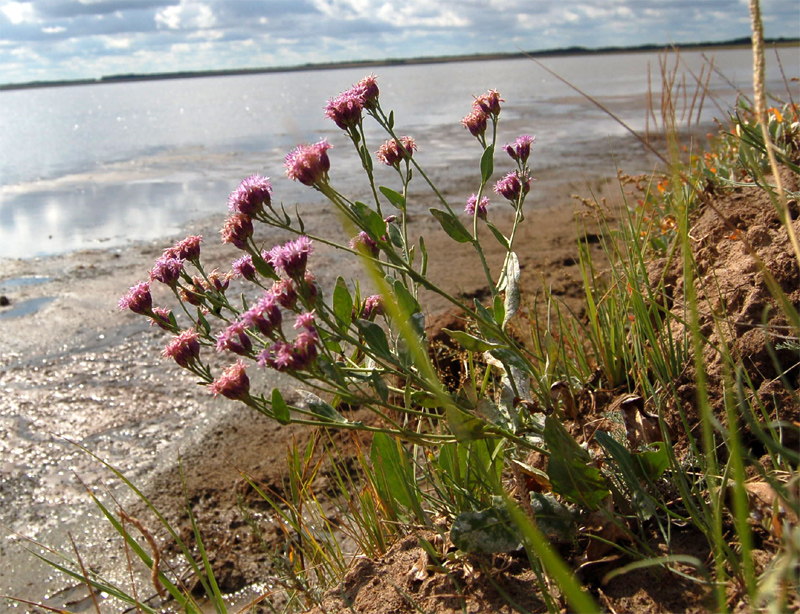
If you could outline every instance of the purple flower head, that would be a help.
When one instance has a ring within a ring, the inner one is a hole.
[[[301,235],[296,240],[290,241],[281,246],[275,246],[269,251],[267,260],[277,269],[282,269],[291,279],[301,279],[305,273],[308,257],[313,251],[313,245],[311,240],[305,235]]]
[[[516,201],[522,193],[527,194],[530,189],[530,178],[524,176],[524,181],[521,181],[517,172],[513,171],[506,175],[495,184],[494,191],[498,194],[510,201]]]
[[[292,344],[280,341],[261,352],[257,359],[258,364],[263,367],[267,367],[272,368],[278,371],[286,371],[295,368],[297,359]]]
[[[333,147],[325,139],[313,145],[300,145],[286,156],[285,164],[287,176],[305,185],[312,186],[316,184],[327,183],[327,174],[330,168],[330,161],[327,154],[327,150]]]
[[[241,400],[245,401],[249,399],[250,382],[246,372],[245,366],[239,361],[223,371],[222,375],[215,380],[210,384],[209,389],[214,396],[220,395],[233,400]]]
[[[487,128],[488,116],[484,111],[479,108],[474,108],[471,113],[465,116],[461,121],[462,125],[469,130],[469,131],[474,137],[479,138],[485,134]]]
[[[383,297],[380,295],[371,295],[365,299],[362,315],[363,319],[370,320],[384,313],[384,308]]]
[[[365,231],[361,231],[354,237],[350,241],[349,245],[352,250],[359,251],[377,258],[379,254],[379,248],[376,242]]]
[[[387,166],[391,166],[398,167],[401,161],[405,159],[409,160],[417,149],[414,139],[409,136],[401,136],[399,140],[391,139],[382,144],[376,154],[378,159]]]
[[[311,332],[315,332],[316,330],[314,322],[314,311],[303,313],[297,316],[295,323],[293,327],[295,329],[303,328]]]
[[[505,150],[512,159],[520,162],[524,165],[529,158],[531,146],[535,140],[535,136],[523,135],[516,139],[513,145],[507,143],[504,147]]]
[[[474,108],[478,108],[488,115],[498,116],[500,112],[500,102],[506,102],[500,96],[497,90],[492,89],[474,99],[473,106]]]
[[[218,269],[214,269],[211,273],[208,274],[208,281],[203,280],[202,285],[206,290],[214,290],[220,293],[224,293],[228,289],[230,281],[231,275],[230,273],[221,274]]]
[[[298,296],[293,281],[282,279],[275,282],[270,290],[270,292],[275,298],[280,305],[289,310],[295,310]]]
[[[251,257],[249,254],[235,260],[232,264],[232,272],[234,276],[243,278],[249,281],[256,281],[257,277],[257,273]]]
[[[251,217],[260,213],[265,205],[269,206],[271,202],[272,186],[268,178],[263,177],[257,174],[255,174],[242,181],[236,189],[229,195],[228,202],[229,211],[236,213],[240,213]]]
[[[158,307],[154,307],[150,315],[151,319],[150,326],[157,325],[164,330],[172,331],[171,314],[170,310]]]
[[[236,321],[229,325],[226,329],[218,334],[216,348],[217,352],[221,352],[227,350],[240,355],[246,356],[252,351],[252,342],[247,332],[247,328],[244,322]]]
[[[199,335],[192,327],[175,336],[163,350],[162,355],[168,358],[173,358],[178,365],[182,367],[188,367],[198,359],[200,352]]]
[[[232,244],[239,249],[245,249],[247,244],[247,240],[252,236],[253,232],[252,220],[250,216],[237,212],[230,216],[226,221],[221,231],[222,239],[223,243],[228,243]]]
[[[130,309],[133,312],[142,315],[149,315],[152,310],[152,297],[150,291],[150,282],[140,282],[131,288],[119,301],[118,306],[120,310]]]
[[[154,265],[150,272],[150,281],[157,280],[174,289],[178,281],[183,270],[183,261],[168,255],[164,255],[157,259]]]
[[[328,101],[325,107],[325,116],[333,120],[340,129],[346,130],[355,127],[359,124],[364,104],[363,100],[359,92],[354,89],[351,89]]]
[[[203,239],[202,236],[188,236],[171,247],[164,251],[164,256],[183,260],[196,261],[200,255],[200,245]]]
[[[482,197],[479,204],[477,201],[477,194],[472,194],[468,199],[465,208],[465,212],[471,216],[474,216],[476,212],[476,204],[477,206],[477,216],[481,219],[486,220],[488,207],[490,203],[488,197]]]
[[[255,328],[265,335],[270,336],[275,329],[280,327],[282,316],[277,300],[274,294],[268,291],[247,311],[242,314],[241,321],[248,327]]]
[[[352,89],[352,90],[357,92],[361,99],[363,107],[369,109],[376,108],[379,95],[379,88],[377,84],[377,76],[370,74],[357,83]]]
[[[299,370],[307,367],[318,357],[318,337],[316,333],[308,330],[303,330],[297,336],[294,341],[293,348],[294,368]]]

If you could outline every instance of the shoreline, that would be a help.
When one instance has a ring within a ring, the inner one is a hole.
[[[300,65],[183,72],[106,75],[92,79],[65,80],[0,84],[0,92],[27,89],[47,88],[177,79],[184,79],[261,74],[394,66],[484,61],[508,59],[567,57],[574,56],[650,53],[664,50],[691,51],[746,49],[751,45],[749,37],[716,42],[641,45],[632,47],[615,46],[598,48],[570,47],[545,50],[472,54],[466,55],[402,58],[370,59]],[[792,39],[766,39],[765,44],[781,48],[800,46],[800,38]]]

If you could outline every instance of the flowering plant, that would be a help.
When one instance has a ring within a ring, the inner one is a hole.
[[[509,237],[489,221],[488,183],[492,179],[502,99],[495,89],[475,98],[470,113],[461,121],[481,146],[480,183],[463,208],[469,219],[465,225],[414,157],[418,145],[411,136],[396,134],[393,112],[383,112],[377,79],[370,75],[326,104],[324,113],[346,134],[360,159],[372,196],[371,205],[351,200],[334,188],[329,152],[334,146],[326,140],[297,146],[285,159],[285,175],[323,194],[333,204],[351,238],[348,245],[308,234],[299,213],[293,217],[274,201],[271,181],[257,174],[244,179],[228,200],[230,214],[221,231],[222,240],[244,252],[228,272],[206,271],[200,259],[200,237],[189,237],[165,251],[150,271],[149,280],[136,284],[120,301],[120,307],[151,318],[153,323],[175,335],[162,353],[200,378],[213,394],[237,400],[282,423],[302,423],[384,432],[423,444],[497,437],[529,447],[538,447],[530,433],[541,430],[520,401],[531,401],[530,377],[535,375],[531,354],[510,336],[506,327],[519,308],[519,265],[512,246],[532,180],[528,163],[533,137],[524,134],[503,148],[515,166],[493,187],[515,210]],[[415,176],[422,177],[441,205],[429,210],[452,240],[473,246],[491,292],[490,304],[468,304],[442,290],[427,274],[428,257],[423,239],[413,243],[408,230],[408,189]],[[473,375],[465,389],[447,390],[429,359],[423,310],[419,300],[421,288],[442,295],[470,324],[466,331],[446,331],[468,354],[484,355],[489,366],[482,383]],[[314,245],[319,241],[360,258],[377,293],[363,298],[341,276],[329,296],[319,287],[312,272]],[[269,395],[254,390],[247,372],[253,366],[287,373],[304,384],[304,402],[289,405],[276,387]],[[374,153],[378,161],[395,171],[399,189],[378,185],[363,123],[372,119],[389,137]],[[154,306],[149,285],[158,281],[171,289],[192,326],[181,328],[172,311]],[[484,222],[507,253],[500,271],[491,273],[477,230]],[[268,249],[259,244],[257,224],[264,224],[294,234],[296,238]],[[349,421],[337,408],[342,403],[367,407],[380,419],[366,423]],[[242,294],[241,306],[227,295],[230,281],[237,278],[252,285],[256,295]],[[216,375],[202,355],[211,350],[232,358],[232,365]],[[499,370],[502,393],[496,400],[488,398],[489,374],[494,367]],[[548,406],[551,398],[536,386],[534,391]]]

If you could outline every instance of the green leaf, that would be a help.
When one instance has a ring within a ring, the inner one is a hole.
[[[373,371],[370,378],[371,383],[373,388],[383,402],[387,402],[389,395],[389,390],[387,385],[383,378],[378,371]]]
[[[575,536],[577,526],[578,514],[560,502],[553,495],[531,492],[531,505],[538,528],[551,543],[571,543]]]
[[[368,233],[376,240],[380,240],[386,233],[386,223],[377,212],[372,209],[365,204],[357,201],[353,206],[354,211]]]
[[[393,206],[400,210],[405,210],[406,204],[406,200],[403,195],[387,187],[383,186],[379,186],[379,190],[387,199]]]
[[[389,283],[391,283],[397,304],[399,308],[401,317],[408,318],[413,314],[420,312],[421,308],[418,302],[401,280],[397,279],[392,280],[388,279]]]
[[[606,482],[598,468],[590,465],[592,459],[588,452],[582,448],[555,417],[549,416],[545,420],[544,439],[550,452],[547,473],[555,492],[571,502],[582,505],[592,510],[598,509],[600,505],[610,494]]]
[[[336,354],[342,354],[343,351],[339,343],[338,339],[323,329],[317,328],[317,331],[320,337],[320,339],[324,347]]]
[[[348,328],[352,321],[353,301],[345,281],[340,275],[337,279],[333,294],[333,303],[332,307],[338,321],[342,324],[343,328]]]
[[[468,442],[486,438],[487,436],[484,430],[484,422],[461,411],[452,405],[448,405],[445,410],[448,426],[458,442]]]
[[[252,262],[257,272],[262,276],[270,279],[277,280],[278,276],[274,269],[275,268],[259,255],[251,255]]]
[[[420,251],[422,256],[422,260],[421,264],[420,273],[423,277],[427,274],[428,254],[427,249],[425,245],[424,240],[421,235],[419,238]]]
[[[482,181],[485,183],[489,181],[493,173],[493,164],[494,146],[490,144],[484,151],[482,155],[480,164]]]
[[[531,367],[514,351],[503,347],[490,350],[489,353],[505,365],[514,367],[526,373],[531,373]]]
[[[365,169],[370,173],[373,171],[373,163],[372,156],[366,145],[367,144],[363,144],[360,149],[361,155],[364,162]]]
[[[386,335],[384,331],[379,325],[364,319],[357,319],[355,323],[360,332],[363,336],[366,343],[376,354],[384,358],[392,359],[392,356]]]
[[[394,111],[392,110],[389,115],[388,120],[388,127],[393,130],[394,124]]]
[[[449,212],[433,208],[430,211],[434,217],[438,220],[444,231],[453,239],[461,243],[467,243],[473,241],[472,237],[457,217],[453,214]]]
[[[497,324],[502,326],[505,321],[505,308],[504,301],[500,295],[496,295],[494,299],[494,303],[493,307],[494,313],[494,319]]]
[[[489,229],[503,248],[510,251],[510,246],[507,238],[503,234],[495,225],[488,221],[487,220],[486,224]]]
[[[514,551],[521,547],[522,540],[516,531],[512,522],[506,510],[493,507],[476,512],[472,511],[461,512],[454,521],[450,531],[450,538],[454,545],[460,550],[471,553],[488,554]]]
[[[335,363],[334,363],[325,356],[319,356],[317,360],[317,365],[329,380],[333,381],[344,387],[346,384],[345,380],[340,370]]]
[[[281,424],[286,425],[291,421],[289,409],[281,393],[278,388],[274,388],[272,392],[272,408],[275,419]]]
[[[669,458],[664,442],[656,442],[651,445],[657,449],[653,450],[647,450],[633,455],[637,463],[635,468],[639,470],[641,476],[651,481],[660,477],[669,466]]]
[[[482,352],[501,347],[500,344],[487,341],[474,336],[462,331],[455,331],[444,328],[441,330],[465,349],[474,352]]]
[[[387,229],[389,238],[391,242],[394,246],[402,249],[404,245],[403,241],[403,237],[399,228],[394,224],[387,224]],[[410,259],[413,261],[413,258]]]
[[[373,438],[370,456],[375,473],[375,481],[381,497],[385,503],[396,510],[395,504],[397,503],[414,512],[418,520],[425,521],[425,515],[421,506],[421,496],[408,455],[399,440],[390,437],[384,433],[376,433]]]
[[[338,412],[330,405],[312,393],[302,390],[297,391],[304,397],[304,403],[309,411],[322,422],[328,423],[341,424],[350,423],[347,419]]]

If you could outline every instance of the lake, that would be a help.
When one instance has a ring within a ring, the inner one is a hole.
[[[257,172],[273,178],[277,200],[321,202],[316,194],[285,179],[282,159],[296,144],[326,137],[336,146],[331,153],[333,184],[345,193],[364,193],[354,156],[341,132],[321,112],[325,102],[371,71],[361,68],[72,86],[0,92],[0,258],[29,258],[89,248],[121,246],[131,241],[162,238],[179,232],[188,222],[224,212],[227,195],[243,177]],[[506,101],[500,124],[500,145],[524,132],[537,136],[532,166],[536,175],[567,165],[587,174],[597,173],[597,156],[627,134],[623,127],[529,59],[376,67],[383,108],[394,109],[398,133],[414,135],[420,148],[417,157],[435,178],[446,178],[451,186],[468,180],[477,167],[480,152],[474,140],[458,122],[469,111],[473,96],[494,87]],[[648,66],[657,100],[660,83],[659,55],[650,52],[548,58],[543,61],[549,68],[607,106],[636,131],[647,129]],[[699,125],[709,127],[714,117],[724,118],[740,91],[751,91],[751,54],[749,49],[706,51],[715,64],[709,87],[717,102],[706,96]],[[682,52],[680,72],[690,84],[706,62],[702,52]],[[780,94],[786,91],[774,52],[769,52],[767,82],[770,91]],[[797,47],[779,50],[783,69],[789,79],[800,75]],[[370,148],[375,151],[384,137],[375,134]]]

